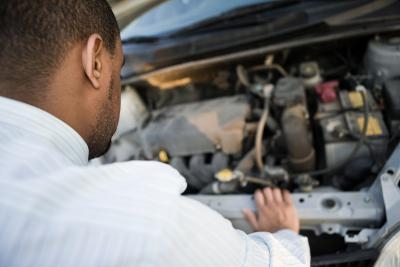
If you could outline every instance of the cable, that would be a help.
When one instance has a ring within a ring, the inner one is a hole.
[[[242,65],[238,65],[236,68],[236,73],[241,84],[247,88],[249,88],[251,85],[249,81],[248,75],[246,70],[245,69]]]
[[[357,154],[367,138],[367,134],[369,119],[369,108],[367,100],[366,94],[364,91],[360,91],[362,97],[364,108],[363,112],[364,116],[364,123],[360,138],[359,139],[356,145],[352,151],[349,155],[344,161],[340,162],[334,166],[323,169],[305,173],[295,174],[289,176],[294,177],[302,175],[306,175],[315,176],[325,174],[341,168],[353,159]]]
[[[282,76],[286,77],[290,76],[289,75],[286,71],[281,65],[277,64],[271,64],[265,67],[268,69],[275,70],[277,70]]]
[[[289,76],[288,72],[279,64],[273,62],[274,60],[274,56],[272,55],[267,56],[267,57],[265,61],[265,65],[255,66],[250,69],[251,72],[262,70],[275,70],[279,72],[283,77],[285,77]],[[236,73],[241,84],[247,88],[250,88],[252,85],[249,78],[248,73],[245,68],[241,65],[236,66]]]
[[[265,127],[269,114],[269,107],[268,100],[266,100],[265,103],[264,110],[258,124],[256,135],[255,144],[255,155],[257,166],[258,167],[261,174],[264,173],[264,164],[262,158],[262,139]]]
[[[248,176],[244,176],[240,181],[242,183],[251,183],[266,186],[270,187],[274,187],[274,183],[273,182],[269,180],[265,180],[257,177]]]
[[[251,71],[270,70],[275,70],[279,72],[283,77],[286,77],[290,75],[288,73],[280,64],[274,63],[274,57],[273,55],[269,55],[266,59],[264,65],[255,66],[250,69]]]
[[[274,62],[274,56],[273,54],[268,56],[267,57],[265,61],[265,65],[267,69],[277,70],[282,76],[287,77],[288,75],[287,71],[280,65],[275,63]]]

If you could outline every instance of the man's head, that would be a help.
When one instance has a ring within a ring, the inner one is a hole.
[[[89,157],[92,158],[100,155],[106,151],[117,125],[120,106],[120,70],[123,62],[123,58],[118,26],[114,16],[106,0],[0,0],[0,95],[22,101],[36,106],[49,112],[67,123],[81,135],[89,146]]]

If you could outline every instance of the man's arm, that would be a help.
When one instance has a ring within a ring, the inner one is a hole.
[[[248,235],[232,227],[231,223],[216,212],[196,201],[182,196],[178,200],[179,209],[176,214],[170,214],[176,219],[165,229],[163,249],[160,259],[160,264],[167,266],[297,266],[310,266],[310,257],[307,239],[296,234],[299,228],[297,215],[290,200],[290,196],[287,192],[282,195],[281,191],[268,189],[262,192],[258,191],[255,196],[259,212],[258,216],[246,210],[245,214],[257,231],[276,231],[275,233],[259,232]]]

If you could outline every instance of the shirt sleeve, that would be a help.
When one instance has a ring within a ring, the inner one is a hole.
[[[273,234],[265,232],[259,232],[248,235],[241,231],[234,229],[231,222],[222,217],[219,213],[194,200],[181,196],[180,195],[178,203],[178,210],[170,216],[175,218],[171,224],[166,227],[163,236],[164,244],[162,245],[163,249],[160,258],[160,266],[226,266],[272,266],[310,266],[310,253],[307,238],[301,236],[289,230],[283,230]]]

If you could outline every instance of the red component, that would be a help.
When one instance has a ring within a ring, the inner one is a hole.
[[[336,80],[332,81],[326,82],[315,86],[315,91],[319,96],[320,100],[324,103],[330,103],[336,101],[337,97],[336,89],[340,83]]]

